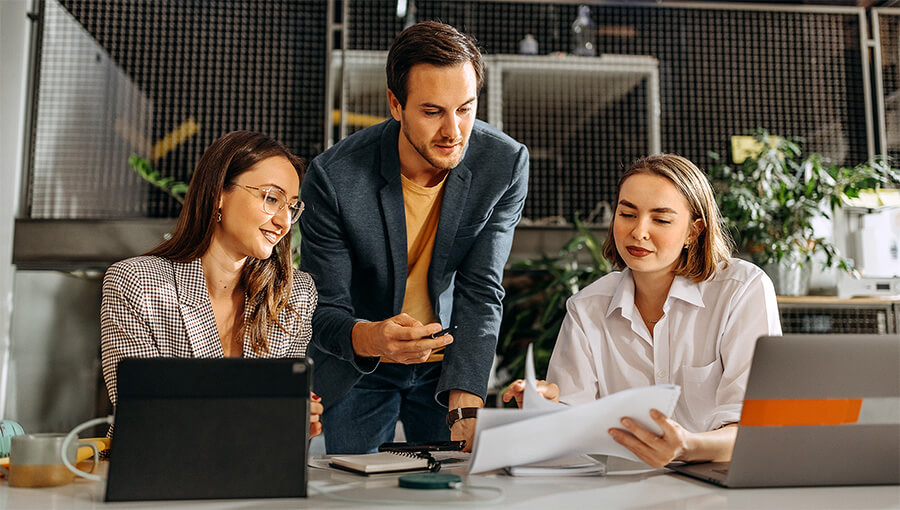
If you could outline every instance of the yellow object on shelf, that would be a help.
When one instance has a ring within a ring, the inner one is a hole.
[[[199,131],[199,126],[193,117],[190,117],[180,125],[170,132],[152,146],[150,161],[154,163],[163,157]]]
[[[900,207],[900,190],[896,189],[868,189],[859,191],[859,196],[854,198],[850,197],[844,197],[844,202],[851,207],[858,207],[872,209],[876,209],[882,207]]]
[[[365,114],[346,112],[346,123],[351,126],[358,127],[367,127],[375,125],[387,120],[387,118]],[[333,110],[333,124],[336,125],[341,123],[341,110]]]

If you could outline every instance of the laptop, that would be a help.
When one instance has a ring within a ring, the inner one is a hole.
[[[667,466],[680,473],[726,487],[763,487],[900,484],[900,335],[789,335],[782,337],[762,337],[756,343],[738,432],[731,462],[673,465]]]
[[[118,395],[106,490],[106,501],[291,497],[307,497],[307,460],[311,363],[306,359],[197,359],[151,358],[122,360],[117,369]]]

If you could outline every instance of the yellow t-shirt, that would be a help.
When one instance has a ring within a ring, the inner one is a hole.
[[[423,325],[438,322],[429,296],[427,279],[440,215],[444,186],[447,176],[437,185],[430,187],[420,186],[401,174],[405,211],[408,254],[408,272],[404,300],[401,311],[420,321]],[[428,361],[438,361],[444,358],[442,354],[433,352]],[[383,357],[382,361],[391,361]]]

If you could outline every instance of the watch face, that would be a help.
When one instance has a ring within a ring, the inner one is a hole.
[[[455,422],[461,419],[461,409],[457,408],[449,411],[446,420],[448,427],[452,427]]]

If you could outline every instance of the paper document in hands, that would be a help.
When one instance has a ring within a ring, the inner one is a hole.
[[[533,345],[529,344],[527,350],[525,368],[525,386],[522,399],[522,409],[527,410],[557,410],[564,409],[568,406],[547,399],[538,391],[534,365],[533,352]]]
[[[539,404],[539,409],[527,408],[529,399],[528,380],[523,398],[523,409],[481,409],[478,414],[473,451],[468,473],[477,473],[512,466],[517,466],[577,454],[604,454],[640,461],[632,452],[612,439],[608,432],[610,428],[621,428],[620,419],[626,415],[642,426],[660,435],[662,431],[648,414],[652,407],[671,417],[680,394],[680,387],[673,385],[657,385],[625,390],[585,404],[573,406]],[[526,379],[531,379],[534,395],[530,398],[537,403],[544,398],[537,393],[532,364],[529,357],[526,362]]]

